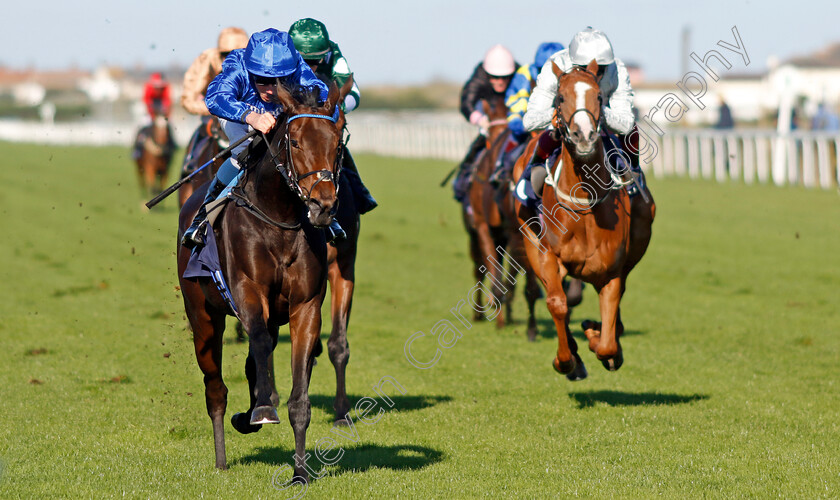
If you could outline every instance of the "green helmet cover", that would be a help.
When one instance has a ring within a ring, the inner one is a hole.
[[[316,58],[327,54],[330,50],[330,39],[325,25],[321,22],[311,18],[304,18],[293,23],[289,30],[289,34],[293,42],[295,47],[304,59]]]

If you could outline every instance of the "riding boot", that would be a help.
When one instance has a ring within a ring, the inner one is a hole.
[[[229,158],[220,167],[216,175],[211,182],[209,186],[203,202],[190,227],[185,231],[181,241],[182,245],[190,249],[197,246],[203,246],[205,242],[204,237],[207,216],[206,205],[215,200],[238,173],[238,168],[234,165],[233,160]]]
[[[480,134],[471,144],[465,157],[459,165],[457,174],[453,183],[453,192],[456,200],[463,203],[466,199],[471,179],[471,173],[473,165],[479,154],[486,147],[486,137]]]
[[[538,199],[541,199],[543,189],[545,180],[548,174],[546,164],[548,159],[556,149],[562,145],[561,140],[556,137],[556,132],[552,129],[547,129],[542,132],[538,139],[537,144],[532,156],[528,162],[528,166],[531,170],[531,185]]]
[[[349,151],[345,150],[342,165],[344,173],[346,174],[353,193],[355,203],[357,211],[360,215],[364,214],[376,208],[378,204],[364,184],[360,177],[356,164]]]

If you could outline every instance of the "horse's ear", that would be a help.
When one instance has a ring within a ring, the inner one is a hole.
[[[325,108],[329,113],[333,113],[337,104],[342,96],[340,91],[334,81],[330,81],[328,86],[329,88],[329,92],[327,101],[325,104]]]
[[[353,87],[354,83],[354,76],[352,72],[340,90],[340,95],[342,102],[351,91]]]
[[[296,100],[294,98],[288,90],[282,85],[278,84],[276,87],[276,94],[275,99],[282,107],[285,112],[289,113],[289,111],[295,108],[297,104]]]
[[[587,71],[588,71],[597,77],[598,68],[598,64],[596,60],[594,58],[587,66]]]
[[[552,60],[551,62],[552,66],[552,71],[558,80],[559,80],[561,76],[563,73],[556,63]]]

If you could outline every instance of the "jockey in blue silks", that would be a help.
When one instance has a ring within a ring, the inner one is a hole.
[[[523,118],[527,110],[528,102],[532,90],[536,83],[537,76],[545,63],[553,54],[565,48],[560,42],[545,42],[538,46],[533,63],[527,66],[522,66],[517,69],[505,94],[505,103],[508,109],[508,127],[511,131],[510,139],[503,149],[498,159],[495,170],[490,179],[493,184],[498,183],[506,167],[511,167],[517,157],[521,155],[527,142],[529,135],[523,124]]]
[[[329,89],[311,70],[295,48],[288,34],[271,28],[252,35],[245,49],[232,50],[224,62],[221,73],[208,85],[205,101],[210,112],[220,118],[221,126],[232,143],[247,134],[251,128],[267,134],[276,123],[276,117],[282,110],[278,104],[271,102],[277,82],[291,92],[301,87],[318,88],[321,103],[327,101]],[[181,243],[188,248],[203,245],[207,217],[206,204],[212,202],[238,175],[241,167],[236,158],[249,145],[250,139],[231,150],[231,157],[222,164],[209,186],[205,199],[192,224],[185,232]],[[335,220],[330,228],[333,237],[340,237],[345,233]]]

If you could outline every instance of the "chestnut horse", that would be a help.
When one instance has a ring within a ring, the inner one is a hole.
[[[163,191],[167,184],[166,182],[169,166],[173,155],[168,120],[165,115],[157,114],[154,118],[148,135],[143,142],[141,154],[136,161],[141,192],[144,197],[149,198]]]
[[[587,374],[570,331],[567,299],[561,283],[566,274],[592,284],[599,294],[601,323],[585,322],[584,327],[590,348],[609,371],[618,370],[623,361],[620,339],[624,329],[621,321],[619,305],[625,290],[627,276],[644,254],[650,240],[655,208],[652,197],[645,186],[645,195],[630,197],[621,179],[606,162],[600,127],[603,117],[603,106],[596,63],[593,59],[586,69],[577,66],[563,74],[554,63],[553,70],[558,79],[558,94],[552,123],[563,138],[563,149],[549,170],[543,192],[539,235],[535,235],[531,224],[537,214],[517,202],[517,212],[521,226],[532,243],[525,242],[528,259],[546,288],[548,309],[555,323],[558,336],[558,348],[553,367],[572,381],[583,379]],[[517,162],[514,176],[519,178],[536,144],[532,141],[523,157]]]
[[[196,150],[191,151],[195,156],[184,169],[181,173],[182,178],[187,176],[197,167],[203,165],[228,146],[229,141],[221,127],[218,118],[213,115],[203,121],[199,127],[203,129],[197,140],[201,143]],[[178,197],[179,207],[182,207],[198,186],[210,181],[228,156],[220,158],[197,174],[188,182],[179,188]]]
[[[486,138],[486,146],[476,161],[476,166],[468,193],[468,203],[463,206],[462,214],[470,245],[470,254],[473,261],[474,275],[478,282],[482,282],[486,272],[492,276],[490,288],[493,292],[493,300],[499,304],[505,303],[504,315],[500,312],[496,317],[497,328],[502,328],[506,322],[512,321],[512,304],[514,285],[503,276],[504,259],[497,248],[507,249],[517,263],[525,263],[526,275],[525,294],[529,310],[527,337],[534,341],[537,331],[534,310],[534,305],[540,293],[539,286],[523,257],[522,238],[515,225],[516,219],[509,179],[504,178],[497,189],[488,181],[510,135],[507,118],[508,113],[504,97],[500,96],[493,99],[481,101],[490,122]],[[473,318],[480,319],[481,313],[476,311]],[[476,298],[481,306],[479,294]],[[498,284],[505,287],[504,291]]]
[[[342,138],[345,121],[337,105],[350,90],[351,80],[339,90],[332,84],[327,104],[318,107],[314,95],[294,96],[277,86],[277,99],[285,113],[263,143],[252,148],[244,182],[232,192],[236,202],[228,203],[213,229],[216,238],[221,268],[236,310],[231,309],[208,277],[194,281],[182,278],[191,253],[181,245],[178,249],[178,272],[187,315],[192,328],[198,365],[204,374],[206,402],[214,433],[216,468],[227,469],[224,436],[224,418],[227,402],[227,388],[222,380],[221,367],[222,339],[226,315],[237,314],[251,338],[245,369],[250,389],[250,406],[246,412],[235,414],[231,420],[233,427],[241,433],[257,432],[263,424],[280,422],[275,408],[279,399],[273,384],[269,361],[278,339],[278,327],[286,323],[290,324],[292,388],[288,404],[289,419],[294,433],[296,456],[304,458],[306,433],[311,417],[308,389],[314,360],[320,345],[321,309],[326,289],[328,250],[322,228],[331,222],[337,201],[337,183],[344,145]],[[194,193],[181,210],[179,221],[179,239],[197,211],[206,190],[206,183]],[[308,480],[308,475],[304,467],[296,465],[294,473],[297,480]]]

